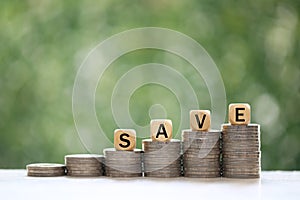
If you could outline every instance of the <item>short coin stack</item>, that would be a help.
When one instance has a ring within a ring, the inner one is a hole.
[[[188,177],[203,178],[209,178],[220,177],[220,140],[221,131],[217,130],[201,131],[197,131],[185,130],[182,132],[183,150],[183,160],[184,176]]]
[[[181,141],[176,139],[172,139],[169,141],[161,142],[163,141],[154,141],[150,139],[146,139],[142,141],[144,153],[144,176],[149,177],[165,177],[163,178],[177,177],[181,176],[182,172],[181,167]]]
[[[35,164],[28,164],[26,167],[28,176],[41,177],[49,177],[60,176],[64,176],[65,174],[65,165],[53,163],[37,163]]]
[[[222,156],[223,176],[230,178],[259,178],[260,176],[261,166],[260,162],[261,158],[260,143],[260,127],[258,124],[238,125],[223,124],[222,129]]]
[[[103,165],[104,159],[103,155],[93,154],[75,154],[71,155],[66,155],[65,158],[65,162],[67,170],[67,176],[86,177],[93,177],[102,176],[103,174]]]
[[[142,150],[138,149],[134,149],[133,151],[123,151],[117,150],[114,148],[108,148],[103,150],[105,158],[105,170],[106,176],[111,177],[138,177],[142,176]]]

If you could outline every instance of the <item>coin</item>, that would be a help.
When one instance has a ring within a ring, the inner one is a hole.
[[[27,175],[29,176],[44,177],[61,176],[65,175],[65,165],[53,163],[35,163],[33,164],[28,164],[26,167],[27,171]]]
[[[67,155],[65,156],[65,160],[67,171],[67,175],[70,176],[87,177],[91,177],[102,176],[103,174],[103,169],[104,157],[103,155],[93,154],[73,154],[71,155]]]
[[[144,164],[143,162],[144,170],[144,176],[151,177],[161,177],[159,178],[167,177],[171,178],[172,177],[177,177],[181,176],[182,172],[181,162],[181,147],[182,145],[180,140],[174,139],[170,141],[166,142],[161,142],[153,141],[150,139],[146,139],[142,141],[142,145],[144,153]]]
[[[199,131],[195,131],[185,130],[182,132],[183,148],[183,172],[184,176],[188,177],[201,178],[214,178],[220,176],[220,140],[221,132],[220,130],[206,131],[207,132]]]
[[[242,125],[238,125],[222,124],[222,144],[221,142],[222,149],[221,164],[222,162],[222,176],[230,178],[259,178],[260,174],[261,163],[260,140],[260,126],[257,124]]]
[[[108,148],[103,150],[105,158],[105,172],[106,176],[111,177],[117,177],[121,178],[132,177],[137,177],[142,176],[142,167],[143,151],[140,149],[135,149],[132,151],[125,151],[117,150],[114,148]]]

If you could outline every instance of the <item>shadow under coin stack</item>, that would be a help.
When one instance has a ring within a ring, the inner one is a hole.
[[[136,149],[128,151],[122,150],[117,150],[114,148],[106,148],[108,149],[104,149],[105,163],[105,170],[106,176],[111,177],[141,177],[142,175],[142,152],[140,149]]]
[[[35,164],[30,164],[26,166],[28,176],[41,177],[49,177],[60,176],[64,176],[65,174],[65,165],[53,163],[37,163]]]
[[[103,176],[103,167],[104,157],[103,155],[91,154],[75,154],[71,155],[66,155],[65,158],[65,162],[67,170],[67,175],[69,176],[82,177],[92,177]]]
[[[222,124],[222,156],[223,176],[230,178],[260,178],[261,164],[260,137],[260,126],[257,124],[249,124],[250,120],[250,106],[247,104],[230,104],[229,107],[229,118],[230,124]]]
[[[142,143],[144,154],[144,176],[149,177],[178,177],[182,175],[181,166],[181,141],[176,139],[172,139],[169,141],[161,142],[163,141],[153,141],[150,139],[144,139]]]

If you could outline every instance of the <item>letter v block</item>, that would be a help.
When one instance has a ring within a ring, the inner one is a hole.
[[[154,119],[156,120],[151,120],[150,125],[150,127],[151,137],[153,141],[160,141],[164,142],[169,141],[172,139],[172,121],[167,119]]]
[[[136,131],[132,129],[116,129],[114,132],[114,146],[116,150],[132,151],[133,150],[136,148]]]
[[[250,117],[251,119],[250,112],[250,105],[246,103],[236,103],[234,104],[230,104],[229,107],[229,113],[228,120],[229,118],[229,123],[233,125],[246,125],[250,123]]]
[[[209,110],[191,110],[190,113],[190,128],[194,131],[208,131],[210,129],[211,123],[211,115]]]

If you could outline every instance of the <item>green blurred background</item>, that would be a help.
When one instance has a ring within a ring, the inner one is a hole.
[[[63,155],[70,153],[82,153],[86,152],[76,132],[72,114],[72,89],[77,70],[89,51],[100,42],[112,35],[132,28],[150,26],[164,27],[176,30],[188,35],[200,43],[208,52],[219,68],[226,88],[227,102],[249,102],[252,107],[252,121],[261,124],[262,138],[262,166],[263,170],[278,169],[291,170],[300,169],[300,66],[300,28],[299,23],[300,1],[259,0],[247,1],[220,1],[198,0],[184,1],[151,0],[141,1],[133,0],[127,1],[105,0],[100,1],[50,0],[37,1],[0,0],[0,7],[0,143],[0,168],[23,168],[29,162],[63,162]],[[115,62],[106,73],[105,79],[96,96],[110,94],[112,85],[107,80],[115,81],[132,66],[150,62],[164,63],[166,57],[174,63],[181,64],[177,57],[153,50],[142,50],[128,54]],[[152,102],[153,91],[164,92],[165,88],[148,85],[136,91],[130,102],[133,118],[141,125],[148,123],[149,117],[143,117],[136,110],[148,109]],[[104,131],[111,133],[116,126],[112,120],[104,123]],[[171,94],[164,99],[170,103],[176,115],[177,103]],[[109,111],[104,108],[97,113],[100,121],[105,115]],[[174,115],[169,117],[176,123],[178,119]],[[209,107],[209,102],[203,101],[204,106]],[[201,99],[202,92],[197,93]]]

